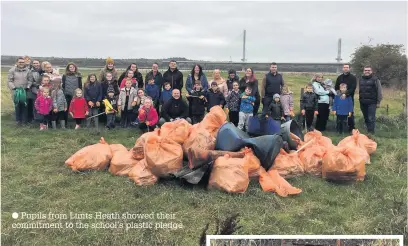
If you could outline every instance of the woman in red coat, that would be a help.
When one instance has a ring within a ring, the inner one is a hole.
[[[69,112],[72,118],[76,119],[76,125],[75,129],[79,129],[82,121],[89,114],[87,102],[83,96],[82,91],[79,87],[75,91],[75,96],[71,101],[69,108]]]
[[[138,118],[139,120],[139,128],[143,131],[141,132],[152,131],[155,129],[158,122],[158,114],[156,110],[152,105],[152,98],[150,97],[146,97],[143,105],[139,110],[139,114]]]

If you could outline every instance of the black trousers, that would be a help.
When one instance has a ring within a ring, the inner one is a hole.
[[[263,115],[267,114],[268,108],[270,104],[273,100],[273,97],[265,96],[262,102],[263,103],[263,107],[262,114],[265,114]]]
[[[49,120],[50,122],[51,115],[49,114],[45,115],[42,115],[43,117],[41,121],[42,124],[48,125]]]
[[[360,101],[360,107],[364,117],[365,124],[369,133],[373,133],[375,132],[376,110],[376,104],[369,104],[361,103]]]
[[[347,129],[348,131],[348,125],[347,127],[348,119],[348,115],[337,115],[336,122],[337,122],[337,126],[336,129],[338,133],[343,134],[346,130]]]
[[[75,118],[75,121],[77,125],[81,125],[83,118]]]
[[[325,103],[318,103],[318,113],[316,123],[316,127],[315,125],[316,130],[321,131],[325,131],[326,129],[327,122],[329,115],[330,111],[329,108],[329,104]]]
[[[34,106],[35,100],[31,98],[27,99],[27,121],[30,122],[34,120]]]
[[[197,115],[192,115],[192,124],[194,124],[198,123],[202,121],[204,117],[204,114],[201,114]]]
[[[52,111],[51,116],[51,121],[64,120],[65,118],[66,112],[64,111],[59,111],[56,113]]]
[[[305,110],[305,112],[306,126],[308,130],[311,128],[313,122],[314,116],[314,110]]]
[[[146,123],[140,123],[139,125],[139,129],[143,132],[145,132],[150,131],[148,132],[154,131],[154,130],[156,127],[156,125],[151,126],[147,126]]]
[[[133,110],[128,110],[126,106],[124,111],[123,109],[121,112],[121,120],[120,124],[122,127],[126,127],[130,125],[130,122],[133,122],[135,118],[135,112],[134,114]]]
[[[229,111],[229,118],[230,122],[234,124],[237,128],[238,125],[239,119],[239,111]]]
[[[69,107],[71,103],[73,97],[69,95],[65,95],[65,96],[67,103],[67,108],[69,109]],[[68,110],[67,110],[64,115],[64,120],[68,123],[69,110]]]

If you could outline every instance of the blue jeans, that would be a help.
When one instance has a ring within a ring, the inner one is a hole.
[[[115,126],[115,113],[109,113],[111,114],[106,114],[107,122],[107,127],[114,128]]]
[[[15,117],[17,122],[20,123],[27,123],[27,119],[28,111],[27,111],[28,109],[26,105],[22,103],[19,103],[15,105]]]
[[[365,104],[361,102],[360,103],[360,107],[364,117],[366,128],[367,126],[367,131],[370,133],[374,133],[375,131],[376,110],[376,104]]]

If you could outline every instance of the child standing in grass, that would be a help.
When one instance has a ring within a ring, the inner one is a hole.
[[[111,88],[111,87],[107,89],[107,96],[102,102],[105,107],[105,111],[107,120],[107,123],[106,128],[109,130],[115,128],[115,118],[117,110],[117,101],[115,96],[115,92],[114,88]]]
[[[351,116],[353,112],[353,103],[351,97],[348,95],[346,95],[347,89],[347,84],[343,83],[341,84],[340,85],[340,89],[339,93],[336,94],[332,108],[332,113],[337,116],[337,125],[336,129],[339,134],[343,134],[343,132],[348,130],[347,121],[348,123],[348,117],[352,117]]]
[[[75,91],[75,96],[71,101],[69,108],[69,112],[72,118],[74,118],[76,122],[75,130],[79,129],[83,119],[87,118],[86,117],[89,113],[89,109],[86,101],[84,97],[83,96],[82,89],[78,88]]]
[[[208,101],[207,108],[208,113],[212,107],[215,106],[219,105],[219,106],[223,107],[225,102],[225,98],[223,94],[220,90],[218,85],[217,82],[213,81],[211,84],[211,88],[208,90],[207,97],[207,103]]]
[[[289,89],[287,85],[284,85],[282,88],[282,93],[280,97],[281,104],[283,109],[285,121],[287,121],[291,120],[292,119],[290,118],[295,116],[294,111],[293,94]]]
[[[47,75],[43,75],[41,81],[41,85],[40,85],[37,93],[37,97],[41,96],[42,94],[42,92],[44,88],[48,88],[49,90],[53,89],[51,87],[50,81],[50,77]]]
[[[55,78],[53,86],[53,90],[51,94],[53,101],[53,112],[51,113],[52,123],[52,128],[54,129],[58,128],[56,126],[56,121],[59,120],[62,129],[65,129],[65,111],[66,113],[68,107],[67,104],[66,98],[62,89],[61,83],[61,79],[59,78]]]
[[[202,85],[200,80],[195,80],[193,90],[190,96],[187,92],[186,96],[192,108],[191,114],[192,118],[192,124],[194,124],[198,123],[202,121],[204,117],[206,104],[207,104],[207,100],[205,96],[205,92],[203,90]]]
[[[312,83],[308,83],[306,87],[306,91],[302,96],[300,101],[301,105],[301,114],[305,117],[306,121],[307,132],[308,131],[312,131],[312,126],[314,115],[318,115],[318,97],[313,91],[313,87]]]
[[[252,91],[252,87],[246,87],[246,88],[243,94],[242,92],[241,98],[238,128],[243,131],[245,127],[245,130],[248,126],[249,117],[253,116],[253,109],[255,100],[255,96],[251,96]]]
[[[40,124],[40,130],[47,130],[48,128],[48,122],[50,117],[50,113],[52,109],[53,106],[52,99],[49,94],[50,90],[47,88],[43,88],[41,95],[36,99],[35,103],[35,107],[39,115],[42,116],[42,120]]]
[[[230,122],[234,124],[237,128],[239,121],[240,102],[240,98],[239,83],[235,80],[232,84],[232,90],[230,90],[226,99],[226,110],[228,113]]]
[[[273,96],[273,100],[270,104],[268,109],[268,113],[266,115],[267,119],[270,116],[272,119],[278,123],[278,125],[281,125],[281,120],[285,120],[284,115],[284,113],[282,105],[280,101],[280,95],[278,94],[274,94]]]
[[[99,112],[100,102],[101,102],[103,98],[102,91],[102,87],[100,83],[97,80],[96,74],[89,74],[86,85],[85,86],[84,95],[85,93],[85,98],[89,106],[89,114],[90,116],[94,116],[98,114]],[[91,122],[93,119],[96,128],[98,128],[99,122],[99,121],[98,117],[95,117],[90,120],[87,121],[87,127],[90,127]]]
[[[132,80],[128,79],[126,82],[125,87],[120,90],[120,92],[118,102],[118,108],[121,112],[121,123],[120,123],[122,128],[127,128],[129,123],[132,122],[133,110],[133,108],[136,104],[136,90],[132,85]]]

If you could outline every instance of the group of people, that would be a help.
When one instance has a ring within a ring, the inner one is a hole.
[[[177,61],[171,60],[167,71],[161,74],[157,63],[152,64],[152,70],[145,75],[145,80],[134,62],[119,76],[112,58],[108,57],[105,66],[101,70],[99,76],[93,73],[89,74],[84,84],[77,66],[73,63],[68,64],[62,77],[49,62],[31,61],[30,57],[19,57],[14,67],[9,70],[8,85],[12,92],[17,124],[21,125],[36,119],[40,121],[40,130],[47,130],[49,125],[57,129],[57,122],[64,129],[70,115],[76,122],[75,129],[79,129],[85,118],[87,127],[93,123],[98,128],[100,118],[104,120],[108,129],[115,128],[116,117],[120,111],[120,125],[124,127],[137,126],[143,131],[150,131],[166,122],[170,122],[182,118],[193,124],[200,122],[208,110],[217,105],[223,107],[228,115],[230,121],[240,129],[245,130],[248,126],[248,121],[251,116],[257,115],[262,101],[263,106],[262,115],[280,123],[291,119],[295,116],[293,94],[285,84],[282,74],[278,73],[276,63],[272,63],[269,72],[263,77],[260,91],[258,81],[252,68],[246,69],[244,76],[240,79],[237,73],[232,69],[228,71],[228,76],[225,80],[218,69],[214,70],[212,79],[209,81],[199,64],[194,65],[186,80],[186,101],[181,97],[184,84],[183,73],[177,69]],[[323,80],[323,74],[316,74],[306,87],[306,91],[301,97],[301,113],[305,118],[307,129],[311,130],[314,116],[317,115],[315,129],[325,131],[331,105],[333,114],[337,115],[337,130],[341,133],[354,128],[354,95],[357,83],[356,77],[350,73],[350,64],[344,64],[342,74],[337,78],[334,89],[331,80]],[[374,132],[375,124],[375,111],[382,98],[380,81],[372,73],[371,67],[364,67],[364,74],[360,80],[360,105],[369,132]]]

